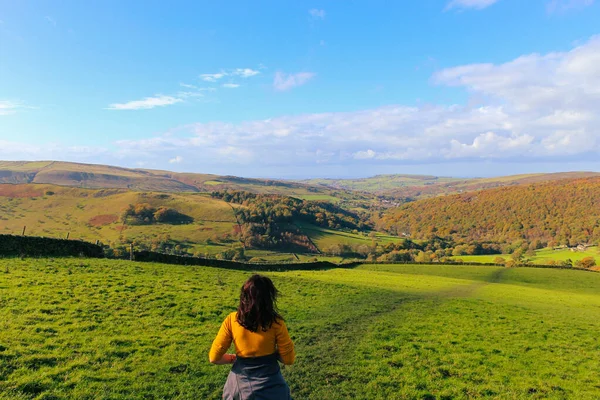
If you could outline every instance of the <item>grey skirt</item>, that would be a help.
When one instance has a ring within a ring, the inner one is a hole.
[[[223,400],[292,400],[290,390],[281,373],[277,358],[277,353],[271,355],[251,358],[246,358],[238,357],[232,367],[224,387],[223,396]]]

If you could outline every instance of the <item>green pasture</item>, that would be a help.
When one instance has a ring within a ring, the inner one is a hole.
[[[562,249],[554,250],[549,248],[537,250],[535,256],[524,256],[525,259],[536,264],[548,264],[549,261],[564,261],[569,259],[574,262],[587,257],[594,257],[599,265],[600,263],[600,254],[598,246],[593,246],[584,251],[572,251],[568,249]],[[499,255],[471,255],[453,256],[452,259],[461,260],[464,262],[487,263],[494,263],[496,258],[500,257],[506,260],[511,259],[511,254],[501,254]]]
[[[393,242],[398,242],[403,240],[402,238],[394,236],[379,233],[375,233],[375,238],[370,237],[368,234],[356,233],[345,231],[341,231],[319,227],[314,225],[303,223],[296,223],[300,228],[316,245],[321,251],[335,244],[360,245],[371,245],[374,243],[384,245]]]
[[[358,268],[317,271],[268,272],[281,292],[280,307],[297,348],[297,363],[282,370],[296,399],[598,399],[600,394],[597,372],[600,368],[600,346],[597,335],[600,325],[600,274],[584,271],[463,266],[385,265],[363,265]],[[209,365],[207,351],[224,317],[235,308],[241,285],[250,273],[213,268],[74,258],[70,259],[0,259],[0,399],[219,399],[229,367]]]
[[[315,201],[329,201],[333,203],[336,203],[342,201],[342,199],[331,195],[325,194],[301,194],[297,195],[294,195],[293,197],[304,200]]]

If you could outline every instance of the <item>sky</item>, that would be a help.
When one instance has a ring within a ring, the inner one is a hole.
[[[581,170],[600,171],[600,0],[420,0],[242,1],[64,0],[58,1],[0,0],[0,160],[55,160],[254,177],[291,178],[329,177],[345,178],[397,173],[468,177]]]

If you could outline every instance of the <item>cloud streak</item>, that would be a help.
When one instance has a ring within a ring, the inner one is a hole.
[[[237,68],[232,70],[226,71],[221,71],[217,73],[207,74],[201,74],[200,79],[204,81],[214,83],[225,77],[233,77],[248,78],[260,74],[260,71],[249,68]]]
[[[158,107],[162,107],[178,103],[183,101],[181,97],[166,96],[162,95],[158,95],[153,97],[147,97],[141,100],[137,100],[124,103],[117,103],[111,104],[106,108],[112,110],[135,110],[150,109]]]
[[[314,73],[310,72],[303,72],[292,74],[287,74],[281,71],[275,73],[273,84],[274,89],[278,91],[286,91],[296,87],[301,86],[309,82],[315,75]]]
[[[452,0],[446,5],[446,10],[455,9],[475,9],[480,10],[488,7],[494,4],[500,0]]]
[[[4,116],[16,114],[18,111],[27,108],[31,108],[26,106],[22,103],[18,101],[4,100],[0,100],[0,116]]]
[[[309,12],[310,16],[314,19],[324,19],[326,15],[326,14],[325,10],[321,9],[319,9],[313,8],[315,9],[310,9]]]
[[[547,3],[547,9],[548,13],[563,13],[572,10],[581,9],[594,4],[595,0],[552,0]]]
[[[179,86],[186,89],[178,92],[173,95],[166,95],[158,94],[154,96],[128,102],[124,103],[114,103],[109,105],[106,109],[111,110],[142,110],[168,106],[183,102],[187,99],[204,96],[204,92],[217,90],[213,87],[202,88],[192,84],[180,82]],[[208,74],[200,74],[199,79],[205,82],[216,83],[224,77],[236,78],[248,78],[260,74],[259,71],[248,68],[238,68],[227,71],[222,71],[218,73]],[[230,89],[239,87],[240,84],[230,82],[220,85],[224,88]],[[0,115],[2,115],[2,106],[0,103]],[[3,111],[7,113],[10,111]]]

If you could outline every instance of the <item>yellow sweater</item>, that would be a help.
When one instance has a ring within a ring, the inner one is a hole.
[[[269,355],[278,352],[284,364],[289,365],[293,364],[295,357],[295,352],[293,343],[289,335],[286,325],[284,321],[279,321],[273,324],[270,329],[264,332],[260,329],[256,332],[251,332],[239,324],[236,319],[237,313],[233,312],[226,317],[222,324],[217,336],[213,342],[209,355],[209,361],[214,362],[219,361],[229,348],[232,342],[235,343],[236,355],[242,357],[256,357]]]

